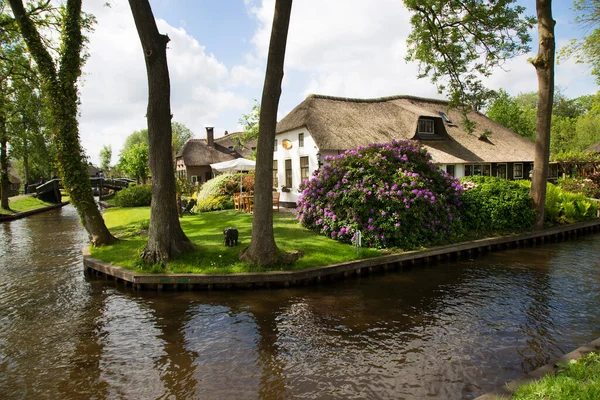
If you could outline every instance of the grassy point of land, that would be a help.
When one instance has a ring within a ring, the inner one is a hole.
[[[572,361],[568,364],[561,366],[560,370],[556,373],[548,375],[539,380],[527,385],[520,387],[513,396],[513,399],[522,400],[544,399],[561,400],[568,400],[572,399],[585,400],[600,399],[600,354],[596,353],[591,353],[576,361]]]
[[[188,238],[196,245],[197,250],[167,263],[166,272],[173,273],[195,273],[214,274],[268,271],[239,261],[239,252],[248,246],[251,237],[252,215],[231,210],[227,210],[186,216],[180,219],[181,225]],[[383,255],[381,251],[373,249],[361,249],[357,255],[353,246],[341,243],[319,235],[302,227],[295,218],[282,214],[274,213],[275,238],[279,248],[284,251],[300,250],[304,255],[293,265],[276,267],[269,270],[297,270]],[[91,249],[91,256],[107,262],[140,272],[164,272],[160,269],[143,269],[139,255],[146,244],[148,223],[150,216],[150,207],[112,208],[104,211],[104,218],[107,226],[115,236],[121,239],[117,244]],[[223,229],[234,226],[239,232],[239,246],[228,248],[223,244]]]
[[[12,215],[16,213],[27,211],[31,210],[56,205],[53,203],[45,202],[38,199],[34,197],[22,197],[12,201],[9,197],[9,206],[11,210],[5,210],[0,208],[0,214],[8,215]]]

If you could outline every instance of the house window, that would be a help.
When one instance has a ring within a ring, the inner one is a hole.
[[[447,175],[448,174],[452,176],[456,176],[455,173],[455,165],[447,165],[446,168]]]
[[[207,171],[206,173],[205,171],[205,178],[204,182],[206,182],[212,178],[212,173],[211,171]]]
[[[489,164],[481,165],[476,164],[474,165],[465,165],[465,176],[490,176],[491,174],[491,169]]]
[[[304,133],[299,133],[298,136],[298,147],[304,147]]]
[[[497,172],[496,176],[499,178],[507,179],[507,165],[505,164],[498,164],[497,167]]]
[[[522,179],[523,177],[523,163],[515,163],[514,166],[514,174],[513,172],[514,179]]]
[[[451,120],[449,120],[448,116],[443,112],[439,112],[440,116],[441,116],[445,123],[450,124],[452,124]]]
[[[301,182],[308,180],[309,168],[309,160],[308,156],[303,156],[305,157],[300,157],[300,174]]]
[[[286,159],[285,162],[285,185],[288,189],[292,187],[292,160],[290,159]]]
[[[279,140],[275,139],[274,144],[274,152],[275,152],[277,151],[278,141]]]
[[[198,176],[191,176],[191,181],[194,185],[197,181],[198,183]]]
[[[430,119],[419,119],[418,124],[418,133],[423,134],[434,134],[434,121]]]
[[[277,160],[273,160],[273,187],[276,188],[278,187],[278,162]]]

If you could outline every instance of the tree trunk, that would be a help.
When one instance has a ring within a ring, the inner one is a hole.
[[[538,54],[533,61],[538,79],[538,104],[536,122],[536,138],[534,162],[534,170],[531,189],[531,194],[533,198],[536,210],[535,230],[544,229],[544,219],[547,178],[549,169],[550,133],[554,92],[555,39],[554,32],[555,22],[552,17],[551,0],[536,0],[538,24],[539,44]]]
[[[292,4],[292,0],[276,0],[265,78],[262,96],[259,123],[259,132],[257,148],[255,184],[255,203],[251,242],[249,247],[243,252],[241,259],[260,266],[272,265],[278,262],[279,252],[275,242],[273,230],[272,189],[273,144],[275,139],[278,107],[281,91],[286,45]]]
[[[79,133],[77,117],[78,97],[77,81],[81,73],[81,52],[83,40],[81,32],[81,0],[67,0],[63,24],[62,55],[58,70],[50,54],[44,45],[34,24],[25,12],[22,0],[9,0],[14,15],[29,51],[36,63],[46,92],[52,97],[50,110],[52,123],[51,130],[56,146],[56,158],[59,163],[64,185],[70,196],[71,201],[77,210],[83,225],[88,233],[91,243],[98,246],[112,243],[117,240],[110,234],[94,201],[84,152],[79,141]]]
[[[176,203],[176,187],[171,154],[172,129],[171,124],[170,95],[170,85],[166,51],[166,47],[169,40],[168,36],[159,33],[148,0],[129,0],[130,5],[135,23],[144,53],[148,79],[148,107],[147,111],[149,146],[149,161],[152,180],[152,194],[151,213],[148,242],[142,254],[144,261],[148,263],[163,262],[184,252],[192,250],[193,246],[182,230],[179,221]]]

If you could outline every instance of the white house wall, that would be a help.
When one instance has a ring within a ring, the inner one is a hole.
[[[319,151],[310,133],[306,128],[302,128],[279,134],[276,135],[277,145],[277,149],[273,155],[273,159],[278,161],[277,170],[278,186],[277,190],[281,192],[281,186],[285,184],[285,160],[291,159],[292,163],[292,186],[289,192],[282,192],[280,196],[280,202],[285,202],[296,203],[299,194],[298,189],[301,182],[300,167],[300,157],[308,156],[309,162],[308,178],[312,177],[312,173],[318,168],[318,163],[317,154]],[[292,144],[291,149],[286,149],[282,146],[283,140],[289,140]],[[304,133],[304,146],[299,148],[299,141],[298,134]]]

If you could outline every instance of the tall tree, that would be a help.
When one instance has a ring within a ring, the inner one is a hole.
[[[430,76],[441,90],[447,90],[453,103],[470,105],[478,107],[489,93],[480,79],[489,75],[506,60],[529,51],[529,30],[535,22],[535,18],[523,16],[525,9],[514,0],[404,0],[405,6],[415,13],[411,19],[413,29],[408,40],[409,47],[408,60],[418,60],[421,72],[420,77]],[[551,11],[551,0],[536,0],[539,47],[538,55],[532,61],[538,77],[538,104],[536,121],[536,146],[534,158],[535,165],[531,192],[536,208],[536,229],[543,229],[546,180],[549,163],[550,124],[553,100],[554,78],[554,23]]]
[[[535,125],[534,121],[528,118],[527,111],[520,106],[515,99],[504,90],[501,88],[492,101],[487,109],[486,114],[491,119],[512,130],[522,136],[532,141],[535,141]]]
[[[143,50],[147,72],[149,93],[147,115],[148,127],[150,170],[153,178],[151,213],[148,242],[142,254],[143,260],[148,263],[161,263],[184,252],[192,250],[193,246],[182,230],[179,221],[176,203],[176,187],[171,150],[172,136],[170,98],[170,84],[166,53],[166,49],[169,38],[159,32],[148,0],[129,0],[130,6]]]
[[[267,62],[267,66],[261,102],[256,162],[255,191],[255,203],[251,242],[249,246],[242,254],[242,259],[261,266],[276,264],[279,259],[279,251],[274,240],[272,206],[272,153],[276,133],[277,113],[281,91],[281,84],[284,73],[284,61],[292,4],[292,0],[276,0]]]
[[[110,165],[112,157],[112,149],[111,145],[105,146],[107,145],[104,145],[101,150],[99,154],[101,159],[101,168],[104,170],[108,170],[110,167]]]
[[[29,52],[37,64],[45,91],[49,97],[49,112],[51,119],[51,131],[54,139],[56,155],[64,185],[69,194],[71,200],[78,212],[83,225],[88,233],[92,244],[101,245],[113,243],[115,239],[107,229],[93,198],[85,155],[79,140],[79,130],[77,118],[79,98],[77,84],[81,71],[83,60],[82,54],[84,39],[82,33],[83,20],[80,0],[67,0],[63,13],[61,43],[58,63],[53,59],[38,30],[25,10],[22,0],[9,0],[14,15]]]
[[[531,61],[535,68],[538,80],[538,103],[536,123],[536,142],[534,160],[534,169],[531,188],[531,194],[533,198],[536,210],[536,217],[535,228],[539,230],[544,228],[544,220],[547,179],[549,168],[550,139],[554,86],[555,52],[555,37],[554,32],[555,22],[552,17],[552,11],[551,0],[536,0],[536,5],[538,24],[539,46],[537,56]]]
[[[149,174],[149,152],[148,145],[144,143],[138,143],[121,152],[119,163],[119,169],[129,177],[133,178],[145,185]]]

